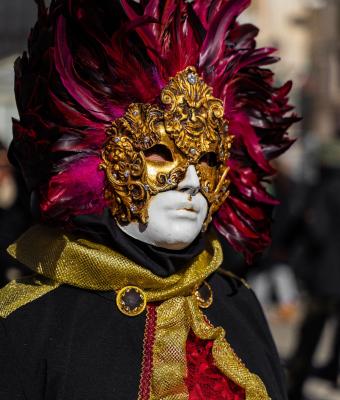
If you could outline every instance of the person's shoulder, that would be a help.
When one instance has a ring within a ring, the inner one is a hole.
[[[248,283],[244,278],[240,277],[231,271],[221,268],[219,268],[212,280],[216,294],[221,302],[230,310],[234,309],[244,313],[250,313],[257,317],[260,324],[266,323],[262,308],[254,292]]]
[[[31,276],[12,281],[0,290],[0,317],[4,319],[28,304],[33,302],[59,287],[61,285],[56,282],[38,275]]]
[[[231,300],[236,301],[241,298],[246,297],[253,297],[253,292],[245,279],[239,276],[233,272],[223,268],[219,268],[214,275],[212,282],[222,297],[228,297],[230,302]]]
[[[247,289],[251,289],[249,284],[248,283],[244,278],[240,277],[231,271],[223,269],[224,268],[219,268],[217,271],[219,275],[220,275],[225,278],[226,281],[231,285],[239,287],[243,287]]]

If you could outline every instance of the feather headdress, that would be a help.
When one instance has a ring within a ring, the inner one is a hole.
[[[15,90],[20,119],[13,122],[14,137],[10,151],[13,162],[20,166],[29,190],[38,194],[42,219],[69,223],[75,215],[101,213],[106,206],[103,189],[105,182],[104,172],[99,169],[101,149],[106,139],[105,132],[112,121],[123,115],[130,103],[155,103],[171,77],[188,66],[194,66],[207,84],[213,88],[213,95],[223,101],[225,117],[229,122],[230,131],[235,137],[229,161],[230,171],[230,195],[213,219],[215,225],[236,250],[243,252],[248,257],[268,246],[271,208],[275,201],[261,185],[265,177],[274,173],[269,162],[291,146],[286,129],[298,119],[291,113],[287,98],[291,86],[289,82],[279,88],[273,87],[273,74],[266,66],[278,60],[272,56],[273,48],[256,48],[257,28],[249,24],[239,24],[235,19],[249,4],[251,0],[142,0],[138,3],[131,0],[52,0],[50,7],[46,7],[43,0],[37,0],[39,15],[38,20],[30,35],[28,50],[15,64]]]

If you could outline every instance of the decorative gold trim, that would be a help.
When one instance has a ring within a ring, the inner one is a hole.
[[[116,298],[116,304],[119,310],[124,314],[131,317],[136,316],[140,314],[145,310],[147,302],[146,301],[146,296],[143,290],[142,290],[136,286],[127,286],[118,291]],[[141,304],[140,305],[130,309],[124,298],[128,293],[132,291],[132,290],[139,294],[141,300]]]
[[[157,309],[157,321],[155,339],[153,350],[153,373],[151,383],[150,400],[188,400],[188,390],[184,379],[187,374],[186,351],[186,342],[190,328],[188,309],[186,305],[187,301],[187,297],[176,297],[162,303]]]
[[[195,288],[194,295],[198,303],[199,307],[205,309],[210,307],[213,302],[213,292],[211,286],[205,281],[204,280],[201,286]],[[204,286],[208,289],[209,293],[209,297],[208,299],[204,299],[201,295],[199,291],[202,286]]]
[[[143,352],[142,371],[139,384],[138,400],[150,400],[150,393],[151,379],[153,371],[153,348],[155,336],[156,322],[156,306],[153,304],[147,306],[147,311],[145,327],[144,331],[143,348]]]
[[[242,278],[235,274],[230,271],[226,270],[222,268],[218,268],[217,272],[218,272],[222,275],[226,276],[230,278],[236,279],[236,280],[241,282],[247,289],[251,289],[251,287],[247,281],[243,278]]]
[[[35,276],[28,277],[18,280],[12,281],[0,290],[0,317],[5,318],[18,309],[34,301],[60,286],[60,283],[58,283],[42,276],[33,275]]]

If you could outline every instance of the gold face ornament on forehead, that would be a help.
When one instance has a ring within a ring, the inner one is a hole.
[[[208,202],[209,210],[203,227],[208,225],[213,214],[225,200],[228,195],[229,182],[227,178],[228,168],[226,164],[233,137],[228,132],[228,125],[225,119],[222,101],[212,96],[212,90],[197,73],[194,67],[188,67],[169,80],[169,84],[161,92],[161,105],[134,103],[129,106],[124,116],[115,120],[107,131],[108,138],[103,148],[101,168],[105,170],[107,179],[105,195],[112,213],[119,223],[128,223],[136,221],[146,224],[148,220],[148,207],[151,196],[169,190],[175,189],[184,176],[190,164],[195,166],[200,182],[200,190]]]

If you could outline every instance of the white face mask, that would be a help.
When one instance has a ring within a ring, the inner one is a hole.
[[[118,225],[125,233],[132,237],[141,241],[155,246],[173,250],[180,250],[185,248],[193,242],[201,230],[207,214],[208,206],[207,202],[203,195],[199,192],[200,184],[194,165],[190,165],[183,180],[178,184],[177,189],[159,193],[152,197],[148,209],[149,220],[147,224],[143,224],[136,222],[132,222],[124,226]]]

